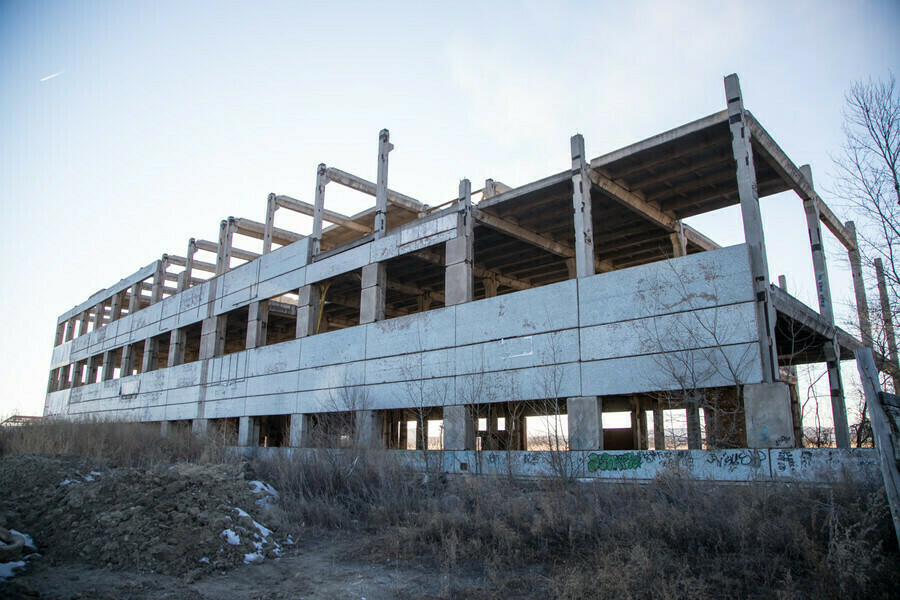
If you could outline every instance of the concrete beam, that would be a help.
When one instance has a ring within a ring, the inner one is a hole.
[[[236,232],[242,235],[256,239],[264,240],[265,232],[265,224],[245,218],[234,218],[233,220],[236,228]],[[300,234],[287,230],[273,227],[272,236],[273,242],[283,246],[296,242],[306,237]]]
[[[322,208],[322,220],[352,230],[367,234],[373,232],[373,228],[365,224],[355,222],[348,216]],[[283,195],[278,195],[275,199],[278,206],[285,208],[304,215],[315,217],[316,205],[305,202]]]
[[[596,170],[591,170],[589,174],[591,181],[611,198],[658,226],[670,232],[676,231],[677,225],[677,219],[673,216],[648,203],[641,194],[629,190],[621,184]]]
[[[327,173],[328,180],[361,192],[371,196],[376,196],[376,184],[336,168],[327,168]],[[387,189],[387,201],[392,204],[399,206],[420,214],[426,213],[428,209],[428,205],[413,198],[397,192],[393,190]]]
[[[890,361],[894,367],[898,367],[898,349],[896,340],[891,309],[886,284],[882,259],[877,257],[874,262],[881,307],[884,333],[888,350],[888,356]],[[900,393],[900,376],[899,369],[895,369],[892,377],[894,386],[894,394]]]
[[[595,275],[595,266],[591,190],[591,183],[583,138],[579,133],[570,139],[572,174],[574,221],[575,240],[574,245],[577,278]]]

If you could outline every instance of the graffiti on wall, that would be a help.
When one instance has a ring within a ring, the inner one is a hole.
[[[590,453],[588,457],[588,470],[591,472],[604,471],[617,471],[634,470],[640,468],[642,463],[641,454],[638,452],[630,453],[614,454],[616,455],[605,453],[600,454],[594,453]]]

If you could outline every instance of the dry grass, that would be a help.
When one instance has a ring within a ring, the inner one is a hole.
[[[393,458],[396,454],[349,449],[281,453],[265,452],[250,461],[255,474],[281,492],[279,528],[352,536],[361,556],[425,562],[442,578],[445,598],[696,598],[900,598],[900,558],[883,492],[842,484],[813,488],[780,484],[710,485],[670,475],[649,484],[572,482],[562,478],[537,481],[496,478],[423,476]],[[178,461],[222,461],[227,439],[196,440],[188,431],[173,431],[163,439],[156,428],[135,424],[50,422],[0,431],[0,452],[71,453],[108,460],[119,465],[149,466]]]
[[[20,426],[0,428],[0,454],[71,454],[103,460],[114,466],[131,467],[148,467],[179,462],[221,463],[227,460],[226,446],[230,441],[215,433],[201,439],[193,435],[188,428],[174,428],[165,436],[161,436],[159,424],[141,423],[113,422],[93,420],[77,421],[56,420],[44,420]]]

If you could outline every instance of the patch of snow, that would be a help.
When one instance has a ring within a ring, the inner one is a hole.
[[[71,484],[72,482],[70,479],[66,478],[58,485],[63,486],[65,486]]]
[[[240,538],[237,533],[230,529],[225,529],[220,535],[220,537],[225,537],[228,544],[233,545],[240,545]]]
[[[28,548],[32,548],[37,550],[37,546],[34,543],[33,539],[28,534],[22,533],[13,529],[9,529],[10,533],[18,535],[24,538],[25,542],[25,546]]]
[[[240,508],[235,507],[237,508],[233,509],[237,512],[239,517],[246,517],[250,518],[250,515],[245,511]]]
[[[250,519],[253,524],[257,529],[262,537],[265,538],[272,534],[272,531],[254,520],[252,518],[247,512],[241,509],[236,507],[235,510],[238,513],[239,517],[246,517]]]
[[[13,561],[15,562],[0,563],[0,583],[14,576],[18,572],[24,570],[26,564],[25,561]]]
[[[294,542],[291,535],[289,534],[284,542],[285,545],[294,545]]]
[[[95,476],[100,476],[101,474],[100,472],[96,471],[92,471],[91,470],[90,475]]]
[[[276,499],[278,499],[279,495],[277,491],[270,485],[258,480],[247,482],[247,485],[251,487],[251,493],[258,494],[264,491]]]
[[[83,477],[87,482],[91,482],[95,480],[93,476],[89,475],[84,475]]]
[[[255,562],[259,559],[263,558],[259,552],[249,553],[244,555],[244,561],[243,559],[244,564],[251,564]]]
[[[203,564],[208,564],[210,563],[210,559],[207,557],[201,557],[203,558],[199,559],[199,562]]]

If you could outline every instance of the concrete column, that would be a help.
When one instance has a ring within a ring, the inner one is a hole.
[[[134,374],[135,358],[134,346],[131,343],[122,347],[121,354],[122,356],[120,366],[120,376],[123,377],[129,376]]]
[[[184,364],[187,338],[187,332],[183,329],[173,329],[170,334],[170,338],[167,362],[167,367],[172,367]]]
[[[569,450],[603,450],[602,402],[602,398],[595,396],[569,398],[567,402],[568,433],[569,439]]]
[[[385,316],[386,282],[386,267],[384,263],[372,263],[362,267],[362,285],[360,305],[360,324],[384,320]]]
[[[861,263],[861,256],[859,250],[854,221],[846,221],[845,226],[846,230],[853,243],[853,248],[848,250],[848,256],[851,268],[851,273],[855,294],[859,328],[863,344],[869,347],[873,347],[872,329]]]
[[[86,311],[80,314],[79,321],[78,336],[82,336],[88,333],[89,312]]]
[[[748,384],[743,387],[743,395],[748,448],[794,448],[794,430],[790,404],[790,395],[788,386],[780,381],[770,383]]]
[[[65,332],[65,341],[71,341],[75,338],[75,333],[76,323],[77,317],[73,316],[67,322]]]
[[[65,365],[58,370],[58,376],[59,376],[57,388],[58,390],[62,390],[69,389],[71,386],[70,373],[72,369],[72,365]]]
[[[311,284],[299,288],[298,293],[298,302],[296,332],[296,338],[301,338],[316,334],[318,331],[318,320],[321,303],[321,292],[319,284]]]
[[[794,428],[794,436],[797,447],[803,447],[802,406],[800,402],[799,387],[799,380],[797,367],[793,364],[789,366],[780,367],[780,379],[788,384],[790,393],[792,417]],[[786,277],[781,274],[778,279],[780,288],[787,293],[789,292]]]
[[[196,243],[195,238],[190,238],[186,254],[186,262],[185,267],[179,278],[177,285],[177,291],[181,292],[191,287],[193,276],[193,270],[194,256],[196,252]]]
[[[234,218],[230,217],[220,222],[220,228],[217,251],[216,266],[216,276],[222,275],[230,270],[232,247],[234,228]]]
[[[475,421],[470,407],[463,405],[444,406],[443,412],[444,440],[444,450],[475,450]],[[418,428],[422,423],[417,423]]]
[[[815,197],[803,199],[804,208],[806,215],[816,283],[816,288],[820,314],[830,326],[834,327],[835,323],[823,241],[822,237],[820,216]],[[836,337],[826,342],[824,350],[828,374],[836,441],[838,448],[850,448],[849,431],[840,366],[840,348]],[[799,167],[803,175],[813,188],[812,172],[808,164]]]
[[[168,265],[168,256],[164,254],[162,258],[157,263],[157,268],[154,274],[151,292],[150,304],[155,304],[163,299],[165,282],[165,276]]]
[[[673,258],[683,257],[687,255],[687,248],[686,239],[684,231],[684,226],[682,222],[677,221],[678,231],[671,233],[670,238],[672,244],[673,254]]]
[[[574,221],[575,238],[574,242],[577,277],[583,277],[595,275],[591,190],[591,181],[589,177],[589,167],[586,157],[583,135],[577,134],[570,139],[572,170]]]
[[[371,410],[357,410],[354,415],[355,423],[355,434],[358,447],[363,448],[379,448],[382,444],[382,431],[383,427],[382,416],[380,412]]]
[[[133,314],[141,309],[141,299],[142,281],[133,285],[130,289],[128,308],[129,314]]]
[[[104,310],[105,306],[105,302],[100,302],[95,306],[94,313],[93,328],[96,332],[96,330],[103,326]]]
[[[881,258],[876,258],[874,262],[876,271],[877,284],[879,292],[883,324],[884,332],[888,349],[888,355],[891,362],[896,368],[898,365],[898,350],[896,341],[891,309],[887,291],[883,265]],[[892,376],[895,393],[900,393],[900,376],[894,375]]]
[[[487,298],[497,297],[499,286],[499,282],[493,277],[487,277],[482,280],[485,290],[485,294]]]
[[[265,301],[253,302],[248,306],[248,323],[246,339],[246,348],[249,349],[266,346],[267,327],[269,314],[269,300],[263,300]]]
[[[387,194],[388,186],[388,159],[390,151],[395,147],[390,142],[390,135],[388,129],[384,129],[379,133],[377,174],[376,187],[376,209],[374,221],[374,236],[376,240],[384,237],[386,230]]]
[[[310,256],[316,256],[321,250],[321,243],[323,224],[325,189],[328,181],[326,164],[322,163],[318,165],[317,172],[313,219],[313,228],[310,243]]]
[[[457,236],[445,243],[445,306],[451,306],[473,301],[474,296],[474,245],[473,222],[471,211],[471,185],[468,179],[460,181],[457,220]]]
[[[199,360],[222,356],[224,352],[226,321],[226,315],[208,317],[203,320],[201,328],[201,340],[199,352]]]
[[[764,380],[768,382],[777,380],[777,353],[775,345],[775,315],[769,295],[769,278],[764,235],[759,204],[758,191],[750,135],[744,123],[744,111],[738,75],[733,74],[725,77],[725,85],[732,139],[732,148],[736,166],[736,173],[745,237],[750,253],[751,270],[756,298],[756,311],[763,376]]]
[[[72,388],[83,386],[83,381],[82,376],[85,364],[85,361],[77,361],[73,363],[72,376]]]
[[[170,422],[166,420],[162,420],[164,421],[160,421],[160,435],[165,438],[169,433],[171,429]]]
[[[192,434],[200,438],[205,438],[208,434],[209,424],[208,419],[204,418],[197,418],[192,420]]]
[[[158,365],[159,351],[159,342],[158,338],[147,338],[144,343],[144,349],[142,361],[141,372],[144,373],[156,370]]]
[[[430,310],[432,303],[433,299],[431,293],[428,291],[424,291],[417,296],[417,307],[419,312],[424,312]]]
[[[664,416],[663,409],[657,405],[653,412],[654,438],[654,448],[657,450],[664,450],[666,447],[664,425]]]
[[[115,364],[115,351],[113,350],[103,352],[102,367],[102,381],[108,381],[113,379]]]
[[[253,428],[252,418],[248,416],[239,417],[238,439],[237,444],[241,447],[255,446],[258,445],[254,439],[252,444],[251,439]]]
[[[274,219],[278,206],[275,200],[276,196],[274,193],[270,193],[267,198],[267,204],[265,224],[263,237],[262,254],[271,253],[274,230]]]
[[[61,345],[64,341],[65,337],[66,321],[57,324],[55,342],[54,347]]]
[[[639,407],[637,415],[638,419],[639,443],[639,449],[644,450],[649,450],[649,440],[648,423],[646,410],[642,407]]]
[[[122,317],[122,312],[123,296],[124,292],[120,292],[111,296],[110,305],[110,322],[115,321]]]
[[[290,416],[289,442],[289,446],[295,448],[303,447],[307,444],[308,424],[308,416],[305,414],[297,413]]]
[[[87,367],[85,384],[92,384],[97,382],[102,356],[100,355],[92,355],[87,361]]]
[[[688,449],[695,450],[702,449],[702,436],[700,415],[698,406],[688,406],[686,409],[687,433],[688,437]]]

